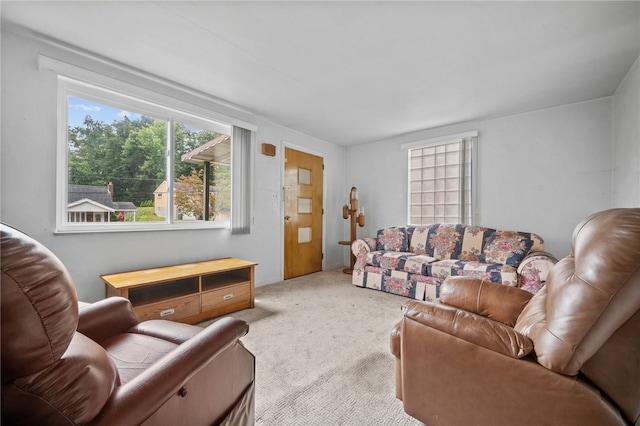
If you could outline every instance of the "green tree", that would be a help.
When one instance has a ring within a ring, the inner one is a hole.
[[[192,216],[199,219],[203,218],[204,212],[204,197],[203,174],[202,170],[198,171],[194,168],[188,176],[183,175],[178,178],[175,189],[174,196],[174,200],[177,209],[180,214]],[[215,197],[210,193],[209,204],[209,218],[215,217]],[[208,221],[208,218],[203,219]]]
[[[107,184],[112,176],[109,171],[114,169],[120,156],[121,142],[111,126],[99,121],[93,120],[90,116],[86,116],[82,126],[75,127],[69,130],[69,145],[68,152],[69,174],[69,183],[74,184],[102,186]]]
[[[145,126],[133,126],[129,131],[128,136],[124,142],[118,166],[116,167],[117,177],[113,179],[119,183],[116,192],[127,197],[127,201],[131,201],[138,205],[143,201],[152,198],[153,191],[165,178],[166,163],[165,159],[166,145],[166,122],[158,119],[151,122],[145,121]]]
[[[115,192],[114,201],[129,201],[139,205],[146,200],[153,199],[153,192],[166,178],[167,122],[145,116],[132,120],[126,116],[120,120],[115,120],[110,124],[86,116],[82,126],[69,128],[68,167],[70,184],[105,186],[110,182],[114,183]],[[174,176],[191,180],[194,173],[201,180],[197,184],[202,192],[203,165],[186,163],[181,160],[182,155],[221,135],[208,130],[195,129],[181,123],[174,123],[175,145]],[[216,190],[216,208],[228,210],[230,197],[230,172],[228,167],[213,165],[209,185]],[[199,204],[200,212],[194,216],[202,215],[202,203]]]

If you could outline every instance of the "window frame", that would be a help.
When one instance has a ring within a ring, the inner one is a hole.
[[[164,222],[94,222],[90,223],[68,222],[67,217],[68,159],[67,155],[68,143],[68,97],[72,96],[149,115],[155,118],[191,125],[229,135],[232,139],[232,180],[234,175],[233,160],[235,149],[232,132],[239,127],[248,130],[251,134],[251,142],[257,129],[255,125],[230,117],[207,108],[153,91],[45,56],[38,55],[38,68],[54,71],[57,75],[58,84],[57,97],[57,147],[56,170],[56,233],[120,232],[201,229],[234,229],[233,221],[202,221],[176,222],[172,220],[172,210]],[[168,125],[166,182],[173,182],[173,126]],[[232,182],[232,212],[236,207],[246,210],[252,209],[250,197],[235,198]],[[245,149],[240,155],[249,155],[248,159],[242,166],[253,167],[252,154]],[[247,186],[242,193],[252,194],[252,181],[245,179],[241,183]],[[173,202],[172,191],[168,191],[168,204]],[[251,176],[251,169],[242,172]],[[253,143],[250,143],[251,151],[255,148]],[[183,93],[187,99],[191,93]],[[151,78],[150,83],[158,83]]]
[[[477,181],[478,159],[477,151],[478,131],[471,131],[461,133],[402,144],[401,149],[407,151],[407,223],[410,225],[421,225],[412,223],[412,216],[411,212],[412,204],[412,192],[411,188],[412,184],[411,151],[415,149],[421,149],[439,146],[444,146],[453,143],[462,143],[461,149],[469,159],[469,171],[468,176],[465,172],[465,161],[461,165],[461,172],[459,176],[460,185],[457,187],[460,194],[460,200],[459,205],[463,207],[457,220],[458,223],[465,223],[471,225],[477,223],[476,217],[477,207]],[[468,190],[469,196],[468,204],[464,200],[465,194]],[[467,209],[463,208],[467,205]]]

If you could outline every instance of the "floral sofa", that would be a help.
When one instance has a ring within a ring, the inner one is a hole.
[[[536,234],[514,231],[497,230],[484,227],[459,224],[434,224],[430,225],[385,228],[378,231],[376,238],[356,239],[350,247],[356,259],[351,282],[357,286],[375,289],[421,300],[438,300],[440,284],[449,276],[470,276],[505,285],[519,287],[535,293],[543,286],[547,275],[557,260],[551,254],[544,252],[544,240]]]

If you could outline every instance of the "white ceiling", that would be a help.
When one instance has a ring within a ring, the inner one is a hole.
[[[640,54],[640,1],[611,2],[465,2],[403,1],[301,2],[138,1],[2,2],[2,22],[9,22],[229,101],[275,122],[321,139],[346,146],[391,138],[398,135],[451,124],[503,116],[612,95]]]

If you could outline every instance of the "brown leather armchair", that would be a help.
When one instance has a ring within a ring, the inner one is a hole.
[[[545,286],[534,297],[522,290],[469,278],[450,278],[442,285],[439,304],[411,301],[403,308],[404,317],[391,334],[391,349],[396,358],[396,396],[403,401],[405,412],[429,425],[620,425],[638,423],[640,416],[640,208],[609,210],[592,215],[579,224],[573,233],[571,253],[554,267]]]
[[[255,358],[238,340],[248,332],[248,325],[243,321],[225,318],[205,328],[159,320],[139,322],[127,299],[113,297],[90,305],[79,312],[76,292],[66,268],[48,249],[24,234],[6,225],[1,225],[1,321],[2,424],[49,425],[207,425],[215,424],[244,425],[254,424],[254,388]]]

